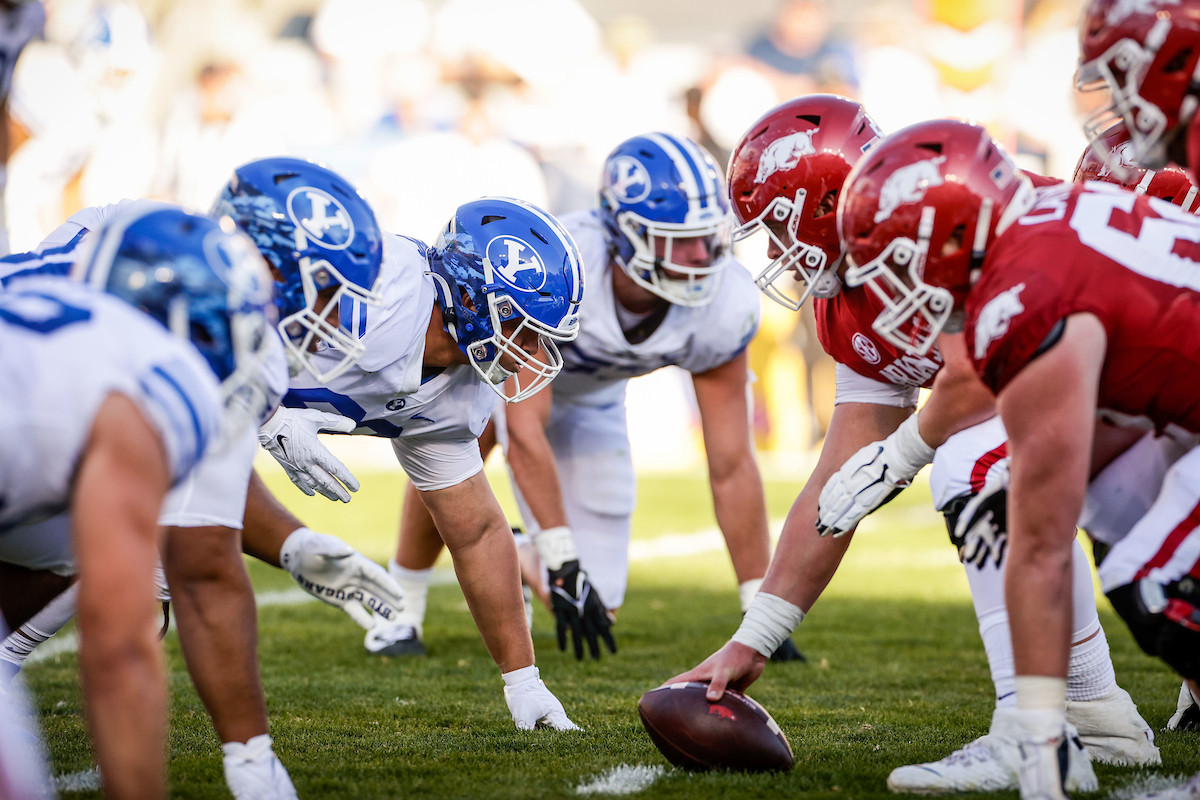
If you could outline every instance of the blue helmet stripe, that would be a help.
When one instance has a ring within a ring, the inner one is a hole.
[[[651,134],[647,137],[654,141],[673,162],[683,181],[690,210],[698,210],[709,205],[720,191],[720,187],[716,185],[715,176],[709,175],[701,167],[703,160],[694,143],[674,136],[661,134]]]

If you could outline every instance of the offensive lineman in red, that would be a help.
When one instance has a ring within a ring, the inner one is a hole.
[[[1200,450],[1193,447],[1200,428],[1200,390],[1193,379],[1200,366],[1200,227],[1195,218],[1169,203],[1098,183],[1034,188],[982,127],[959,121],[940,120],[913,125],[876,144],[849,175],[838,209],[839,235],[853,263],[846,275],[849,284],[864,284],[888,300],[896,317],[896,340],[918,351],[943,331],[961,330],[975,370],[993,393],[1009,437],[1011,479],[1008,508],[1010,546],[1006,590],[1013,641],[1021,748],[1021,797],[1065,797],[1060,757],[1066,747],[1064,708],[1071,613],[1071,550],[1092,464],[1092,449],[1108,425],[1154,430],[1190,448],[1171,468],[1152,507],[1106,557],[1099,571],[1104,590],[1145,651],[1162,659],[1194,685],[1200,674],[1200,601],[1193,578],[1200,575]],[[1200,790],[1200,775],[1189,784],[1172,797],[1195,797]]]

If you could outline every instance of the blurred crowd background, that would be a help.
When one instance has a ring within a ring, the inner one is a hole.
[[[1035,171],[1068,178],[1085,144],[1078,123],[1080,100],[1072,89],[1079,0],[373,0],[45,0],[46,30],[20,53],[9,99],[9,151],[5,207],[12,251],[28,250],[77,208],[150,195],[204,210],[235,166],[252,158],[286,153],[320,160],[353,180],[373,204],[384,228],[430,242],[458,204],[483,194],[517,195],[557,213],[591,206],[603,157],[624,138],[658,129],[689,135],[707,147],[722,165],[745,127],[781,99],[816,90],[858,98],[886,131],[932,116],[963,116],[982,121]],[[832,401],[832,368],[815,339],[810,319],[764,302],[764,325],[751,350],[757,376],[756,433],[765,458],[804,457],[821,439]],[[636,456],[641,466],[684,466],[700,459],[685,380],[665,370],[630,387],[630,421]],[[757,273],[765,254],[741,251],[742,263]]]

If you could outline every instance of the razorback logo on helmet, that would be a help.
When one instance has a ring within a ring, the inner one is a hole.
[[[998,295],[986,303],[979,313],[976,324],[975,335],[975,359],[980,360],[985,356],[991,343],[1007,333],[1011,320],[1025,310],[1018,297],[1025,288],[1025,283],[1019,283]]]
[[[860,332],[856,332],[852,338],[851,344],[855,352],[867,362],[874,365],[880,363],[881,357],[878,349],[874,342]]]
[[[637,203],[649,195],[651,184],[649,173],[643,164],[631,156],[623,155],[613,160],[610,165],[607,177],[607,184],[620,201],[626,203]]]
[[[499,236],[490,241],[485,250],[485,256],[496,273],[507,283],[516,288],[528,291],[536,291],[541,289],[547,280],[547,273],[544,265],[536,250],[524,241],[514,236]]]
[[[815,128],[810,130],[792,133],[774,141],[765,148],[759,162],[755,183],[760,184],[776,172],[794,168],[803,156],[816,154],[812,142],[813,135],[820,129]]]
[[[1159,6],[1174,5],[1179,5],[1180,0],[1117,0],[1109,10],[1107,17],[1108,25],[1114,25],[1135,14],[1152,14]]]
[[[917,201],[923,198],[927,189],[936,186],[943,185],[943,180],[938,167],[947,160],[944,155],[939,157],[916,162],[900,168],[886,178],[881,188],[879,206],[874,218],[874,223],[879,223],[888,218],[900,205]]]
[[[301,187],[292,191],[287,198],[287,211],[298,231],[302,231],[309,239],[326,248],[333,250],[346,249],[354,239],[355,230],[350,214],[341,202],[326,192],[314,187]],[[304,247],[303,243],[298,243],[297,248]]]

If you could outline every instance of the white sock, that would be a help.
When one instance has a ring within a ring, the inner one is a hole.
[[[418,637],[422,635],[429,583],[433,572],[432,568],[412,570],[399,566],[395,560],[391,559],[388,564],[388,571],[400,586],[403,592],[403,608],[398,612],[396,622],[413,626],[417,630]]]
[[[1016,706],[1015,670],[1008,617],[1004,594],[1004,571],[989,563],[981,568],[969,563],[964,566],[995,691],[996,705],[999,708]]]
[[[764,579],[750,579],[739,584],[738,591],[741,608],[741,612],[745,614],[749,607],[755,595],[760,589]]]
[[[1109,647],[1105,633],[1097,620],[1095,624],[1095,636],[1071,647],[1069,661],[1067,685],[1067,699],[1073,701],[1082,701],[1095,700],[1110,694],[1117,686],[1114,669],[1111,659]]]
[[[54,598],[15,631],[11,632],[0,647],[0,660],[6,661],[14,665],[19,669],[36,647],[59,631],[75,615],[78,584],[76,581]]]

